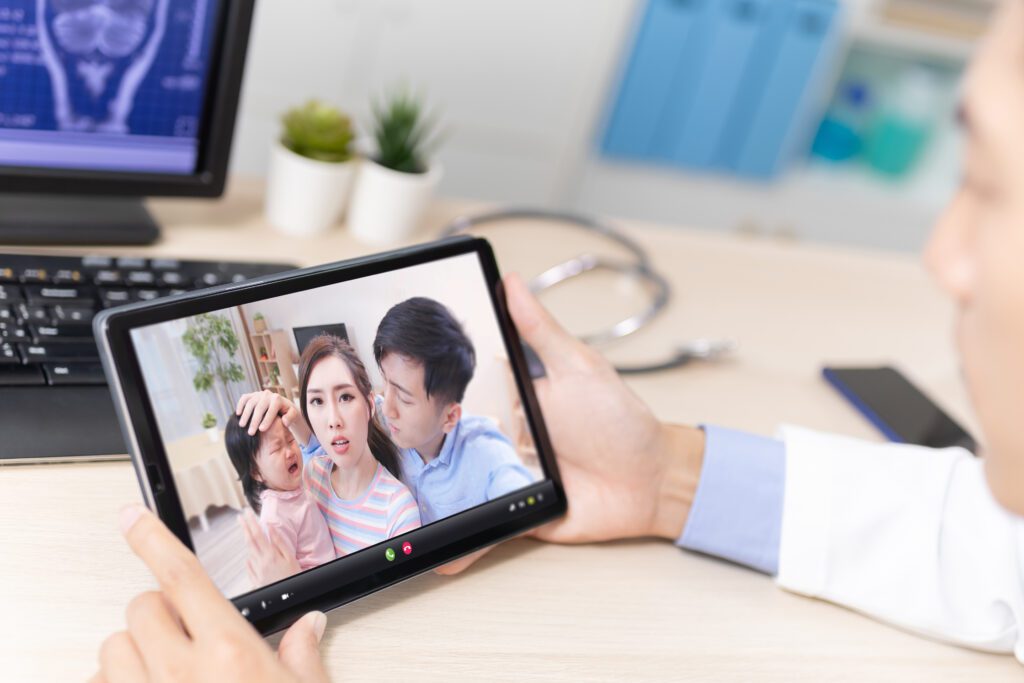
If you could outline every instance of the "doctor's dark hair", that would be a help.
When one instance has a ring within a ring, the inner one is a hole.
[[[390,309],[379,324],[373,346],[374,354],[378,367],[387,354],[395,353],[422,365],[424,370],[424,383],[427,397],[437,396],[443,403],[461,403],[466,389],[475,372],[475,351],[472,343],[459,323],[445,306],[433,299],[416,297],[397,304]]]
[[[229,457],[239,477],[246,498],[255,513],[259,514],[261,510],[260,494],[267,488],[265,484],[255,478],[259,472],[256,460],[259,451],[261,438],[259,430],[253,435],[248,434],[247,428],[240,425],[238,416],[232,414],[228,419],[225,429],[225,446]]]
[[[300,362],[299,378],[301,397],[301,412],[308,426],[313,430],[308,415],[308,405],[307,390],[311,373],[318,363],[328,357],[336,357],[343,361],[349,369],[358,390],[372,411],[374,404],[372,386],[365,365],[348,342],[332,334],[323,333],[317,336],[307,344],[301,355]],[[368,445],[376,460],[396,478],[400,478],[400,462],[397,448],[382,426],[375,411],[370,416],[368,427]],[[320,444],[326,450],[329,444]]]

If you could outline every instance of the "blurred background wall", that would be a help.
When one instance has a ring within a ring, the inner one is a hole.
[[[258,4],[232,169],[241,174],[263,174],[282,111],[313,97],[341,106],[366,128],[372,100],[404,86],[426,96],[445,131],[436,156],[444,167],[441,195],[562,208],[718,230],[907,250],[918,248],[958,180],[960,137],[953,118],[959,80],[995,0],[520,0],[510,3],[463,0],[262,0]]]

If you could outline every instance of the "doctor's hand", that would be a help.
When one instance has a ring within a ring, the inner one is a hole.
[[[697,428],[662,424],[622,380],[609,362],[597,351],[579,341],[560,326],[530,292],[521,277],[513,274],[504,279],[510,315],[522,339],[533,348],[546,368],[546,376],[534,383],[569,501],[568,516],[536,530],[535,535],[544,540],[563,543],[582,543],[634,537],[659,537],[675,540],[682,533],[698,482],[703,459],[704,433]]]
[[[704,435],[700,429],[660,423],[647,406],[627,387],[608,361],[600,354],[565,331],[539,303],[519,276],[510,274],[504,280],[510,314],[521,338],[535,350],[546,368],[546,376],[534,383],[570,506],[566,516],[529,534],[549,542],[580,543],[635,537],[658,537],[674,540],[681,535],[695,494],[703,461]],[[456,575],[484,555],[486,549],[438,568],[437,573]]]
[[[154,516],[142,506],[134,505],[121,510],[121,530],[132,549],[146,564],[158,582],[160,590],[143,593],[132,600],[126,611],[127,629],[112,635],[104,641],[99,654],[100,670],[91,680],[95,683],[117,683],[121,681],[178,681],[222,683],[326,683],[328,679],[320,659],[318,645],[326,625],[326,616],[319,612],[309,613],[290,627],[282,638],[276,655],[253,628],[221,594],[207,576],[196,557]]]

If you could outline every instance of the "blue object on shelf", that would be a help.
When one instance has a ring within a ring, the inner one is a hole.
[[[687,48],[696,26],[709,0],[650,0],[635,40],[631,58],[620,84],[616,103],[609,121],[602,147],[604,152],[610,155],[649,158],[662,147],[659,131],[671,98],[679,98],[676,74],[681,64],[694,58],[687,54]]]
[[[601,144],[602,151],[610,156],[665,162],[693,168],[715,169],[759,177],[772,177],[795,155],[801,131],[808,147],[817,124],[816,98],[810,96],[827,70],[816,62],[830,54],[836,34],[837,0],[650,0],[642,17]]]
[[[870,120],[872,99],[869,84],[859,80],[852,80],[844,83],[839,89],[834,102],[820,124],[812,148],[812,155],[834,162],[842,162],[856,158],[862,151]]]
[[[693,103],[687,116],[675,120],[675,140],[671,150],[672,159],[683,165],[700,168],[720,165],[719,153],[734,104],[738,98],[749,63],[773,6],[779,6],[779,0],[718,0],[712,4],[710,27],[706,34],[710,43],[701,69],[685,72],[692,84]]]
[[[773,177],[798,153],[799,134],[806,131],[808,144],[815,124],[810,119],[817,104],[808,96],[816,91],[814,85],[823,72],[821,60],[828,55],[825,47],[833,47],[838,7],[834,0],[792,0],[792,8],[777,53],[767,71],[762,94],[741,150],[733,168],[740,174],[758,177]]]

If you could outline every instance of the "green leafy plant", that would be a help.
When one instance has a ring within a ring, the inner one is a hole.
[[[202,424],[203,428],[210,429],[216,427],[217,423],[215,416],[212,413],[208,412],[203,415]]]
[[[279,384],[279,376],[280,372],[278,367],[272,366],[269,371],[268,377],[270,384],[275,386]]]
[[[256,313],[253,317],[254,322],[255,321],[260,320],[264,320],[264,317],[262,313]]]
[[[198,361],[199,369],[193,377],[193,384],[196,390],[202,392],[213,390],[217,398],[225,409],[224,415],[234,411],[230,399],[229,383],[243,381],[245,376],[242,368],[235,360],[240,344],[227,318],[216,314],[202,314],[192,318],[188,324],[188,328],[181,338],[190,355]]]
[[[425,159],[428,149],[432,145],[435,123],[425,118],[422,103],[410,94],[402,92],[394,95],[388,101],[375,104],[373,110],[375,121],[375,134],[378,150],[376,161],[382,166],[396,171],[408,173],[423,173],[428,169]]]
[[[290,109],[282,119],[284,127],[281,143],[296,154],[315,160],[334,163],[345,162],[352,158],[351,144],[354,138],[354,134],[350,118],[335,108],[312,99],[303,106]]]

